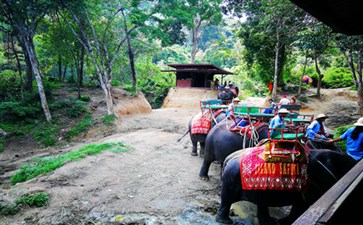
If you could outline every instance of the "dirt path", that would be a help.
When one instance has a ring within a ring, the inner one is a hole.
[[[0,198],[7,200],[14,199],[24,193],[40,191],[45,191],[50,198],[49,205],[45,207],[25,209],[14,216],[10,216],[0,221],[0,225],[31,224],[159,224],[177,225],[202,224],[215,224],[215,213],[219,205],[220,171],[219,165],[213,163],[210,170],[210,181],[206,182],[199,180],[198,175],[203,158],[190,156],[191,144],[189,136],[185,136],[180,142],[176,141],[185,133],[189,119],[198,112],[199,108],[164,108],[155,110],[149,113],[122,116],[118,124],[118,132],[113,135],[95,140],[91,140],[62,150],[67,151],[77,149],[90,142],[122,142],[131,147],[132,151],[125,153],[113,153],[108,151],[95,156],[90,156],[77,162],[68,163],[47,176],[41,176],[26,182],[12,186],[3,186]],[[233,217],[235,224],[251,225],[256,224],[255,215],[255,206],[249,203],[244,202],[238,204],[238,216]],[[251,98],[242,102],[251,105],[263,105],[265,98]],[[305,107],[305,111],[313,113],[323,111],[330,103],[323,103],[317,112],[310,104]]]

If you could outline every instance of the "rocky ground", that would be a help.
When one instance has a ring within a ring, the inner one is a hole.
[[[207,182],[199,179],[198,174],[203,158],[190,156],[191,144],[188,135],[176,142],[186,132],[188,120],[200,110],[195,103],[195,93],[191,93],[190,100],[193,107],[176,107],[169,103],[161,109],[151,110],[140,100],[129,98],[121,99],[125,101],[133,101],[128,107],[123,104],[122,114],[113,132],[101,132],[94,128],[82,139],[62,147],[42,149],[32,146],[24,151],[21,147],[27,143],[20,143],[16,148],[14,143],[9,145],[1,155],[1,163],[6,170],[1,176],[4,180],[0,192],[0,197],[5,201],[12,201],[24,193],[44,191],[50,196],[49,205],[39,208],[24,208],[18,214],[1,219],[0,224],[136,224],[181,224],[216,224],[214,217],[219,204],[220,168],[218,164],[213,164],[210,171],[211,179]],[[76,162],[67,163],[62,167],[47,175],[37,177],[29,181],[11,186],[6,180],[20,164],[33,157],[59,154],[77,149],[89,143],[103,143],[106,142],[122,142],[129,146],[132,150],[126,153],[114,153],[106,151],[99,155],[91,156]],[[308,103],[303,105],[302,112],[314,114],[323,113],[330,115],[326,125],[332,128],[342,125],[352,124],[359,117],[356,113],[356,97],[350,92],[339,88],[339,90],[324,90],[322,99],[311,98]],[[235,224],[257,224],[255,217],[255,206],[247,202],[241,202],[234,206],[234,215]],[[242,102],[251,105],[261,105],[265,104],[265,98],[249,98]],[[280,216],[287,213],[288,208],[273,209],[276,216]],[[99,104],[94,113],[103,114],[102,104]],[[178,98],[188,99],[185,93]],[[97,101],[93,99],[94,103],[101,103],[103,100]],[[179,97],[174,93],[174,101]]]

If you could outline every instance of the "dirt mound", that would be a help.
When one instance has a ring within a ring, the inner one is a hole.
[[[214,90],[199,88],[171,88],[168,93],[167,97],[165,98],[163,103],[162,108],[199,108],[200,106],[200,101],[203,100],[216,99],[218,94],[218,90]]]

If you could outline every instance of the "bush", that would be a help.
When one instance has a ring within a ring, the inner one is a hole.
[[[42,128],[38,130],[39,129],[34,130],[33,133],[34,136],[37,141],[41,141],[45,146],[46,147],[50,146],[54,146],[57,140],[57,134],[59,133],[60,129],[58,126],[47,123],[43,125]]]
[[[0,102],[0,119],[16,120],[20,119],[31,118],[36,118],[39,116],[37,115],[42,115],[41,112],[41,107],[37,105],[38,106],[24,104],[20,102],[15,102],[11,101],[9,102]]]
[[[6,205],[4,204],[0,204],[0,215],[6,216],[9,215],[15,215],[19,210],[19,209],[18,205],[13,203],[13,204]]]
[[[71,117],[78,117],[82,115],[86,112],[87,112],[87,107],[85,102],[80,100],[68,99],[64,99],[66,100],[60,100],[56,102],[52,105],[52,109],[60,109],[65,110],[66,114]]]
[[[354,82],[351,74],[349,69],[347,68],[331,67],[333,68],[330,68],[326,71],[322,80],[322,87],[327,88],[337,88],[348,87],[354,85]]]
[[[81,96],[80,100],[85,102],[89,102],[91,99],[91,97],[89,96]]]
[[[37,192],[39,193],[32,194],[28,194],[21,198],[16,200],[16,204],[19,205],[26,205],[30,207],[34,207],[32,206],[39,207],[44,206],[48,204],[48,197],[46,193],[44,192]]]

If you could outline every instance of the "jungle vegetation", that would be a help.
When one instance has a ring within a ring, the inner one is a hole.
[[[118,0],[114,1],[94,0],[54,0],[0,0],[0,130],[11,131],[14,125],[27,123],[22,132],[31,131],[36,125],[44,127],[51,122],[50,134],[37,137],[47,145],[52,145],[51,136],[62,128],[57,125],[59,109],[70,117],[81,117],[83,123],[79,125],[80,131],[93,123],[84,106],[89,97],[82,94],[82,88],[99,86],[103,91],[107,109],[105,119],[114,117],[112,87],[119,86],[132,93],[143,92],[153,108],[159,108],[170,87],[175,85],[174,74],[161,72],[170,63],[211,63],[238,75],[227,78],[239,85],[242,95],[267,96],[267,82],[274,81],[272,96],[276,98],[276,92],[279,87],[292,86],[296,88],[296,95],[304,98],[301,90],[308,85],[316,87],[316,94],[319,98],[321,88],[350,87],[356,91],[359,98],[359,114],[363,114],[362,69],[363,38],[358,36],[348,36],[331,32],[330,28],[315,19],[287,0]],[[78,98],[60,102],[52,100],[54,90],[64,87],[65,83],[71,92],[77,90]],[[302,82],[302,76],[312,77],[314,81],[311,85]],[[4,141],[0,137],[0,149]]]

